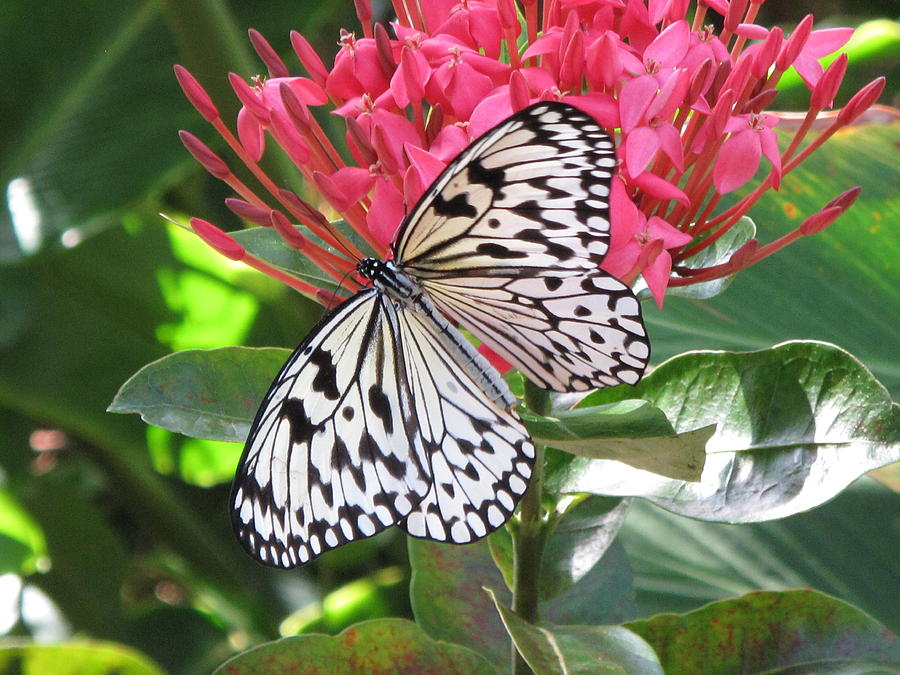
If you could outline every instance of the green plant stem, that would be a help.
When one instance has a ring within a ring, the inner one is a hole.
[[[530,623],[537,623],[539,597],[541,562],[547,532],[542,504],[542,492],[544,447],[536,443],[534,467],[529,487],[521,501],[518,519],[511,531],[513,546],[513,587],[512,610],[519,616]],[[545,416],[550,410],[549,394],[526,379],[525,388],[525,403],[533,411]],[[513,674],[522,675],[532,671],[513,645]]]

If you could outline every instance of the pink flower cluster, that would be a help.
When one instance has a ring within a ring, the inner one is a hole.
[[[229,184],[238,195],[226,204],[244,220],[273,228],[340,283],[353,268],[358,251],[322,212],[336,213],[382,255],[406,211],[447,164],[477,136],[511,114],[538,100],[562,100],[583,109],[618,136],[620,164],[612,195],[612,245],[603,267],[630,284],[641,274],[660,305],[668,285],[684,285],[722,277],[754,263],[801,236],[822,230],[855,201],[858,188],[838,196],[794,231],[762,247],[754,239],[714,267],[696,268],[685,261],[726,233],[760,198],[836,131],[873,105],[884,86],[883,77],[866,86],[810,140],[806,138],[822,111],[831,107],[848,63],[844,53],[823,70],[818,59],[839,49],[851,37],[851,29],[813,30],[809,15],[788,35],[753,24],[762,0],[677,0],[548,0],[541,5],[531,0],[443,0],[392,0],[396,19],[387,26],[374,22],[369,0],[355,0],[362,34],[341,30],[339,51],[329,69],[302,35],[293,31],[290,42],[307,75],[294,77],[268,41],[251,29],[250,39],[269,73],[248,81],[231,73],[231,85],[242,103],[234,135],[196,79],[178,65],[175,72],[186,95],[269,192],[260,196],[239,180],[226,163],[195,136],[182,131],[184,145],[212,173]],[[811,91],[809,111],[786,149],[781,149],[773,128],[780,118],[764,111],[775,99],[778,80],[793,65]],[[193,219],[192,226],[206,241],[230,257],[244,261],[327,303],[330,295],[253,257],[228,235],[205,220]],[[309,201],[278,186],[257,164],[272,141],[285,150],[311,187]],[[346,163],[309,109],[326,104],[344,120],[352,164]],[[736,204],[717,212],[721,197],[753,180],[764,157],[768,167],[759,184]],[[291,225],[298,222],[349,258],[333,254]]]

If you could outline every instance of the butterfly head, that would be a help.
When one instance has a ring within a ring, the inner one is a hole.
[[[365,257],[357,264],[356,269],[359,274],[366,279],[374,281],[384,276],[386,267],[386,263],[375,258],[369,257]]]

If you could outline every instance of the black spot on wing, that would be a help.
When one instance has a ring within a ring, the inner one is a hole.
[[[459,194],[455,196],[450,200],[446,200],[441,194],[437,194],[432,201],[431,205],[437,215],[449,217],[464,217],[473,218],[477,216],[477,210],[469,203],[465,194]]]
[[[279,416],[287,420],[290,428],[291,443],[300,443],[309,442],[315,433],[321,430],[321,425],[312,423],[306,411],[302,400],[295,398],[286,398],[282,403],[279,413]]]
[[[309,363],[318,369],[312,383],[312,387],[313,391],[320,393],[328,400],[335,400],[339,398],[340,392],[337,385],[336,376],[336,370],[332,361],[332,356],[330,352],[322,349],[315,349],[309,357]]]
[[[524,251],[519,251],[511,250],[505,246],[494,242],[486,242],[479,244],[476,248],[476,253],[487,255],[497,259],[520,259],[528,257],[528,253]]]
[[[373,384],[369,389],[369,394],[368,394],[370,409],[384,424],[385,431],[389,434],[393,433],[393,418],[389,399],[382,388]]]

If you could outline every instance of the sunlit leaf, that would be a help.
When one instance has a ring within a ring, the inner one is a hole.
[[[752,522],[779,518],[815,507],[831,498],[865,472],[900,459],[900,413],[885,390],[855,358],[834,346],[813,342],[795,342],[751,353],[713,352],[690,353],[664,363],[635,387],[634,393],[662,409],[679,432],[717,423],[717,431],[707,444],[706,466],[700,483],[673,480],[613,462],[593,461],[586,471],[570,476],[548,476],[548,486],[556,491],[644,497],[676,513],[702,519],[729,522]],[[601,390],[589,396],[593,403],[605,403],[609,394]]]
[[[145,366],[122,386],[107,410],[119,413],[139,413],[146,422],[193,437],[215,440],[244,442],[249,431],[250,424],[272,380],[289,355],[289,350],[271,348],[224,347],[210,350],[191,350],[174,353]]]
[[[56,675],[163,675],[164,671],[148,657],[126,646],[108,642],[80,640],[51,645],[30,645],[12,646],[0,650],[0,667],[6,672],[19,672],[27,675],[43,673],[52,673]]]

